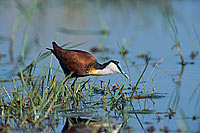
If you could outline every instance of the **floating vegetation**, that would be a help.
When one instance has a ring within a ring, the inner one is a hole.
[[[199,53],[198,51],[191,51],[190,56],[190,57],[193,61]]]
[[[63,33],[71,34],[78,35],[109,35],[109,31],[107,29],[99,30],[81,30],[75,29],[63,28],[59,28],[59,31]]]
[[[106,52],[111,51],[107,48],[101,48],[97,47],[93,47],[89,50],[93,53],[100,52]]]
[[[0,41],[10,41],[10,37],[4,36],[0,34]]]
[[[155,112],[152,110],[144,109],[146,110],[131,110],[126,112],[132,114],[138,113],[136,114],[153,114]]]
[[[6,56],[6,54],[0,51],[0,59]]]
[[[149,98],[153,99],[157,98],[161,98],[165,97],[165,95],[153,94],[147,94],[149,95],[144,95],[134,96],[131,98],[136,99],[142,99]]]

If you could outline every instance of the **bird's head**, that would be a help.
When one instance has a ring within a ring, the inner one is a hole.
[[[118,61],[111,60],[107,62],[101,65],[102,64],[97,63],[95,64],[93,70],[96,70],[92,72],[95,72],[94,76],[95,75],[105,75],[110,74],[119,73],[123,75],[128,79],[129,79],[129,77],[122,69]]]

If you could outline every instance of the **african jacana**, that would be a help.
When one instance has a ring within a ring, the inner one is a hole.
[[[89,53],[81,50],[70,50],[64,49],[60,47],[55,43],[57,42],[52,42],[53,48],[53,49],[46,48],[49,50],[55,55],[59,62],[65,74],[65,75],[69,75],[72,71],[73,74],[70,76],[73,77],[77,77],[75,78],[81,77],[93,75],[95,76],[112,74],[116,73],[120,73],[124,75],[127,79],[129,79],[128,75],[124,72],[122,70],[119,65],[119,62],[117,61],[111,60],[107,62],[102,64],[98,63],[96,59]]]

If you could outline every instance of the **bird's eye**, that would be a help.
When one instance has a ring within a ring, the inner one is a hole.
[[[115,60],[116,64],[120,64],[118,63],[120,62],[116,61]]]

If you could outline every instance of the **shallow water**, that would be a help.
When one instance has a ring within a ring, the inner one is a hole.
[[[119,52],[120,52],[117,42],[121,45],[130,43],[127,48],[128,52],[126,56],[130,72],[130,76],[134,85],[145,66],[145,60],[137,57],[138,55],[143,53],[148,54],[151,58],[150,63],[152,64],[169,55],[169,57],[157,66],[146,85],[144,89],[148,92],[152,92],[152,78],[154,81],[155,93],[165,94],[165,98],[153,99],[153,103],[150,99],[135,100],[134,105],[136,110],[142,110],[144,109],[153,110],[153,114],[137,114],[146,130],[150,126],[156,127],[157,132],[161,128],[167,127],[173,131],[179,129],[194,131],[198,131],[199,119],[192,121],[192,116],[199,116],[200,112],[199,101],[200,92],[199,89],[200,69],[199,54],[193,61],[190,57],[191,51],[199,51],[190,39],[189,35],[190,33],[196,43],[198,42],[194,32],[193,25],[199,35],[200,27],[200,19],[199,15],[200,9],[200,1],[185,1],[181,2],[177,1],[131,1],[121,2],[105,1],[101,2],[97,1],[85,1],[80,3],[76,1],[64,1],[60,2],[46,1],[41,1],[40,6],[33,13],[28,29],[28,46],[24,66],[19,61],[20,55],[23,47],[25,26],[27,22],[22,13],[19,28],[16,32],[13,49],[13,55],[14,59],[11,63],[11,57],[9,53],[9,42],[6,38],[12,35],[14,25],[20,12],[19,3],[12,1],[2,1],[0,4],[0,33],[1,37],[0,44],[0,53],[7,55],[0,58],[0,80],[9,79],[20,70],[18,68],[23,68],[32,62],[38,55],[40,51],[45,52],[47,47],[52,47],[50,42],[55,41],[61,45],[70,42],[77,44],[85,41],[86,43],[76,48],[90,51],[91,47],[98,47],[109,48],[108,52],[93,53],[94,56],[102,63],[108,59],[113,59],[118,60],[125,71],[128,72],[127,68]],[[178,64],[181,61],[179,56],[173,56],[178,53],[176,48],[172,49],[174,42],[171,38],[167,30],[163,16],[161,11],[165,11],[170,16],[174,18],[178,31],[178,39],[180,43],[180,47],[183,57],[186,62],[194,62],[194,64],[189,64],[185,65],[181,79],[181,84],[174,83],[178,80],[182,65]],[[110,79],[112,84],[117,83],[122,83],[128,86],[129,81],[119,74],[98,77],[98,83],[102,80],[106,82]],[[60,28],[67,28],[72,30],[95,31],[103,30],[105,28],[109,30],[109,34],[103,35],[87,32],[82,33],[72,32],[65,33],[61,32]],[[131,118],[127,125],[131,127],[131,130],[143,131],[140,124],[133,114],[130,114]],[[38,64],[38,74],[39,76],[44,66],[49,67],[50,56]],[[172,119],[171,119],[158,112],[168,112],[171,107],[176,113]],[[154,68],[150,64],[142,80],[146,81]],[[25,4],[28,10],[33,6],[34,1],[26,1]],[[55,127],[57,132],[63,127],[62,121]],[[53,67],[57,68],[58,64],[57,60],[53,57]],[[2,82],[1,84],[8,87],[12,86],[12,83],[6,83]],[[162,118],[160,122],[157,121],[158,116]],[[142,83],[140,83],[138,88],[142,89]],[[196,87],[198,88],[194,95],[193,94]],[[151,122],[151,124],[145,124],[145,122]],[[104,114],[98,113],[99,117]],[[96,77],[90,77],[94,80]],[[114,122],[120,122],[115,119]],[[129,108],[130,104],[125,107]],[[184,117],[191,117],[187,119]]]

